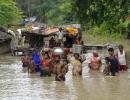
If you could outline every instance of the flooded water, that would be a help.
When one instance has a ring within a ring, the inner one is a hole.
[[[44,78],[39,77],[39,73],[35,74],[27,74],[26,69],[22,69],[21,62],[19,57],[14,57],[7,55],[2,55],[4,56],[0,56],[0,100],[130,100],[130,73],[128,72],[123,72],[119,73],[119,75],[115,77],[108,76],[108,77],[103,76],[101,72],[99,72],[89,71],[87,66],[83,66],[83,73],[82,77],[73,77],[71,71],[72,67],[69,67],[69,71],[66,76],[66,81],[64,82],[57,82],[54,80],[54,76],[50,77],[42,77]]]

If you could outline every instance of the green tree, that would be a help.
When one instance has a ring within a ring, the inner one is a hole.
[[[22,13],[18,8],[16,2],[13,0],[0,0],[0,26],[5,27],[6,27],[10,24],[14,24],[18,23],[22,16],[21,17]]]
[[[111,31],[115,30],[116,25],[118,25],[121,21],[125,21],[125,16],[129,15],[128,14],[128,10],[129,6],[128,0],[113,0],[115,1],[107,0],[72,0],[74,1],[74,5],[73,5],[75,13],[76,11],[77,17],[77,18],[81,24],[88,27],[89,26],[94,27],[92,26],[96,26],[95,25],[99,27],[104,23],[106,24],[106,28],[107,28]]]
[[[68,22],[72,22],[74,18],[74,16],[72,15],[75,15],[71,12],[72,10],[72,3],[71,1],[73,0],[40,0],[39,4],[38,5],[34,5],[33,9],[32,10],[32,14],[38,17],[38,18],[41,22],[45,22],[51,24],[63,24]]]

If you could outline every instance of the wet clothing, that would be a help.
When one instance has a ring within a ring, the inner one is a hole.
[[[111,56],[109,57],[110,61],[110,71],[112,76],[115,76],[115,73],[118,72],[118,64],[117,60],[115,56]]]
[[[40,65],[41,63],[40,58],[38,54],[38,52],[35,52],[33,56],[33,59],[36,66],[35,70],[37,71],[35,72],[40,72],[41,68],[40,70]]]
[[[119,71],[123,71],[121,70],[126,71],[127,71],[128,67],[125,65],[119,65]]]
[[[81,66],[82,65],[80,61],[74,58],[71,60],[71,64],[74,66]]]
[[[40,58],[37,52],[35,52],[33,56],[34,63],[37,65],[40,65],[41,63]]]
[[[74,58],[75,59],[72,59],[70,63],[72,64],[73,68],[72,73],[73,71],[73,75],[82,75],[82,63],[78,60]]]
[[[51,76],[51,73],[49,65],[51,65],[48,63],[50,62],[44,59],[41,63],[42,63],[42,68],[40,76],[42,76],[46,77],[47,76]]]
[[[47,60],[43,60],[42,63],[42,64],[44,68],[45,69],[49,69],[49,62]]]
[[[120,65],[126,65],[126,60],[125,55],[125,51],[123,51],[122,55],[119,50],[118,52],[118,60]]]
[[[119,69],[120,71],[125,70],[123,71],[127,70],[127,65],[126,61],[127,63],[126,58],[126,54],[124,50],[123,50],[122,54],[119,50],[118,53],[118,57]]]

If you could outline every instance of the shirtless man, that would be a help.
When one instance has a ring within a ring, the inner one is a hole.
[[[60,61],[60,56],[56,55],[53,60],[53,65],[54,63],[53,67],[52,72],[54,74],[56,74],[56,67],[59,65]]]
[[[67,60],[63,59],[61,59],[59,64],[57,64],[56,69],[56,73],[55,80],[58,81],[65,81],[65,76],[68,71],[68,67]]]
[[[89,66],[90,69],[99,71],[102,63],[100,57],[99,57],[97,52],[93,52],[93,55],[90,61]]]
[[[28,69],[28,73],[35,73],[36,71],[35,70],[35,66],[36,68],[34,61],[32,57],[30,57],[28,63],[29,61]]]

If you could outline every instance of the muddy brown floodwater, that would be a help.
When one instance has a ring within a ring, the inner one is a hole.
[[[119,75],[115,77],[107,76],[109,77],[104,77],[101,72],[93,72],[88,70],[87,66],[83,67],[83,73],[82,77],[73,77],[71,71],[72,67],[69,67],[69,71],[66,76],[66,81],[64,82],[57,82],[54,80],[54,76],[50,77],[45,77],[41,78],[38,73],[36,74],[27,74],[26,69],[22,69],[21,62],[19,57],[13,57],[9,55],[3,55],[1,56],[0,57],[0,100],[130,100],[130,73],[128,72],[123,72],[119,73]]]

